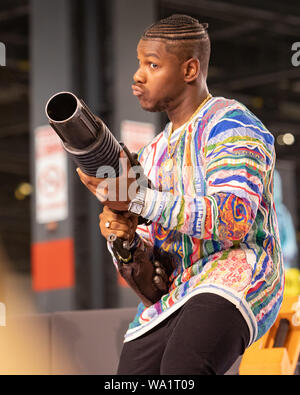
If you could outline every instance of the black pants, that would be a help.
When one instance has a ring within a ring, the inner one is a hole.
[[[239,310],[230,302],[220,296],[208,293],[204,293],[192,297],[185,305],[156,327],[139,338],[124,344],[120,359],[118,370],[118,375],[203,375],[224,374],[244,351],[249,341],[249,329]]]

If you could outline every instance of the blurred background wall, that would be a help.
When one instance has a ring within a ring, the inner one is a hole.
[[[8,269],[0,278],[0,301],[8,305],[14,289],[24,290],[23,303],[14,307],[16,312],[36,309],[40,312],[131,306],[136,305],[136,297],[118,279],[98,228],[98,216],[102,209],[100,205],[78,181],[73,164],[61,155],[57,170],[50,166],[47,175],[39,181],[39,171],[56,159],[47,147],[47,121],[43,110],[47,101],[56,91],[70,90],[82,97],[94,112],[103,118],[118,139],[125,138],[126,126],[134,127],[148,136],[160,132],[166,120],[164,116],[143,112],[131,92],[132,77],[137,67],[136,46],[144,29],[156,20],[174,13],[185,13],[209,23],[212,46],[212,54],[208,83],[211,93],[240,100],[263,121],[276,138],[277,167],[282,183],[282,202],[291,214],[297,245],[300,240],[299,224],[300,204],[299,174],[300,168],[300,56],[296,52],[300,45],[300,3],[293,1],[263,0],[226,1],[201,0],[0,0],[0,41],[6,48],[6,66],[0,66],[0,264]],[[47,192],[61,208],[60,213],[51,206],[42,206],[38,203],[47,201]],[[297,253],[291,265],[300,268]],[[57,182],[57,174],[64,174],[59,178],[63,183]],[[59,195],[63,189],[61,201]]]

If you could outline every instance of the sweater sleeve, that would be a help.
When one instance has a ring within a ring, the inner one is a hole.
[[[272,160],[273,137],[254,116],[242,111],[234,111],[234,118],[231,113],[221,119],[211,130],[204,145],[204,149],[200,152],[204,157],[205,168],[204,170],[206,187],[205,196],[192,197],[185,195],[175,195],[169,192],[162,192],[151,190],[147,190],[145,207],[142,214],[146,218],[159,223],[167,229],[174,229],[188,235],[202,239],[212,238],[222,240],[240,240],[244,238],[253,224],[262,197],[268,164]]]

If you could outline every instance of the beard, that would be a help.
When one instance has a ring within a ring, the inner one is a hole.
[[[172,99],[168,97],[159,100],[154,102],[153,100],[149,99],[146,98],[148,97],[142,97],[138,100],[140,101],[140,106],[141,106],[143,110],[150,112],[165,112],[168,110],[169,106],[172,101]]]

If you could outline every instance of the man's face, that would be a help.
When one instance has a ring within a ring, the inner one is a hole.
[[[133,94],[139,99],[142,108],[147,111],[156,112],[169,111],[167,110],[175,106],[185,88],[183,68],[182,64],[179,60],[176,55],[167,52],[164,41],[155,40],[140,40],[137,49],[137,54],[139,62],[139,67],[134,76]]]

